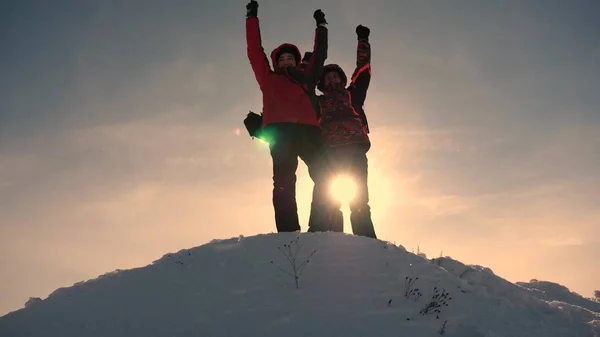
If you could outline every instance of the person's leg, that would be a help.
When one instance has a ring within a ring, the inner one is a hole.
[[[343,214],[341,210],[341,203],[332,196],[331,189],[331,185],[336,176],[336,169],[332,151],[329,149],[323,149],[321,153],[322,163],[322,174],[319,176],[320,182],[316,184],[315,191],[319,191],[313,195],[314,200],[318,200],[315,204],[313,214],[317,213],[321,216],[319,217],[321,231],[343,232],[344,228],[344,223]]]
[[[341,210],[341,204],[339,201],[335,200],[330,196],[329,213],[329,218],[327,222],[329,225],[328,230],[335,232],[344,232],[344,222],[343,213]]]
[[[299,152],[300,157],[307,165],[309,174],[314,183],[313,196],[309,220],[309,232],[326,231],[343,231],[343,216],[339,210],[336,213],[331,207],[331,199],[328,192],[329,182],[329,165],[327,155],[321,145],[321,131],[318,127],[308,126],[302,126],[300,151]]]
[[[341,153],[339,148],[333,148],[331,147],[324,150],[325,156],[327,158],[328,168],[328,175],[326,179],[327,189],[328,217],[327,221],[329,230],[336,232],[344,232],[344,220],[343,213],[341,210],[342,203],[336,199],[332,192],[332,185],[339,175],[344,172],[343,157],[343,150]]]
[[[276,225],[278,232],[288,232],[299,231],[300,228],[297,211],[296,194],[295,188],[296,184],[296,172],[298,164],[298,160],[295,141],[295,130],[294,125],[280,124],[274,124],[267,127],[270,137],[270,153],[272,158],[273,168],[273,203]]]
[[[371,212],[369,204],[368,177],[368,161],[365,148],[358,146],[353,146],[350,151],[349,156],[352,160],[350,169],[353,177],[354,177],[357,189],[355,197],[350,203],[351,217],[350,215],[353,234],[363,236],[374,238],[377,238],[371,216]]]

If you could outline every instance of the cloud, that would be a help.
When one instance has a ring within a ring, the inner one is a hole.
[[[473,209],[475,205],[467,199],[458,196],[442,195],[443,196],[426,197],[422,197],[416,200],[415,204],[424,208],[431,216],[438,217],[444,217],[464,213]]]
[[[584,240],[580,237],[577,237],[573,236],[571,237],[560,237],[548,239],[544,240],[544,244],[548,246],[558,247],[569,246],[581,246],[584,244]]]
[[[0,178],[4,183],[1,204],[5,206],[2,218],[23,217],[30,210],[53,212],[64,207],[72,212],[69,203],[90,200],[110,200],[126,191],[147,183],[157,183],[176,186],[200,186],[215,195],[233,193],[249,179],[269,169],[268,154],[248,137],[237,136],[225,126],[189,122],[195,111],[179,111],[112,125],[101,125],[68,130],[61,134],[52,134],[38,137],[21,146],[22,156],[3,156]],[[35,223],[35,226],[47,226],[42,223]]]
[[[4,155],[0,156],[0,192],[3,187],[10,187],[14,182],[15,177],[26,172],[30,172],[35,168],[36,160],[35,156],[26,154],[12,154],[8,155]]]

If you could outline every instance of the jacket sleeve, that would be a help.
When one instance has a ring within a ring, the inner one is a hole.
[[[322,71],[326,60],[328,56],[328,29],[327,24],[320,24],[316,29],[314,42],[313,53],[310,60],[306,66],[305,71],[308,80],[308,84],[313,91],[316,86],[319,76]]]
[[[267,57],[262,46],[262,43],[259,24],[259,19],[256,17],[248,17],[246,20],[246,31],[247,55],[254,73],[257,81],[262,90],[265,85],[271,70]]]
[[[368,40],[359,40],[357,46],[356,68],[351,78],[351,82],[348,89],[351,92],[353,105],[357,107],[362,107],[366,98],[368,88],[370,84],[371,76],[371,47]]]
[[[299,83],[307,85],[309,91],[313,91],[316,86],[320,72],[321,72],[327,57],[328,41],[328,29],[325,23],[316,28],[314,42],[313,52],[307,67],[300,71],[297,67],[286,68],[285,71],[287,75]]]

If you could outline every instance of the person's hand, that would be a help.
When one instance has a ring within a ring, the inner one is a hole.
[[[356,28],[356,33],[358,41],[359,40],[368,40],[370,33],[370,29],[367,27],[362,25],[358,25]]]
[[[254,0],[252,0],[246,5],[247,13],[247,17],[257,17],[258,6],[258,2]]]
[[[322,24],[327,24],[325,17],[325,15],[320,8],[314,12],[313,17],[315,19],[316,23],[317,27],[318,26]]]
[[[302,62],[306,62],[305,63],[309,61],[312,56],[313,53],[311,52],[305,52],[303,58],[302,57]]]

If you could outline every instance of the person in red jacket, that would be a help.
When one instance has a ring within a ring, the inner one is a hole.
[[[313,16],[316,22],[315,40],[313,54],[303,71],[295,71],[300,63],[301,52],[294,44],[283,43],[272,51],[270,55],[273,66],[272,70],[263,48],[257,14],[259,4],[253,0],[247,4],[246,32],[247,54],[254,74],[262,93],[263,108],[261,133],[269,145],[273,166],[273,203],[276,225],[278,232],[300,231],[296,200],[296,173],[299,157],[306,163],[311,178],[315,184],[313,191],[313,201],[311,205],[311,214],[320,202],[316,199],[323,194],[319,191],[325,188],[318,185],[321,180],[316,178],[319,173],[320,128],[317,113],[316,93],[315,89],[319,74],[327,57],[328,31],[324,13],[320,10],[316,10]],[[290,75],[290,71],[296,74],[302,73],[306,81],[298,82]]]
[[[374,227],[371,217],[368,189],[368,166],[367,153],[371,146],[368,125],[363,106],[371,78],[371,49],[369,41],[370,29],[359,24],[356,28],[357,40],[357,51],[356,68],[347,87],[347,78],[341,67],[335,64],[326,65],[321,73],[317,88],[324,94],[318,96],[318,102],[320,107],[323,154],[329,176],[328,180],[341,173],[349,173],[354,179],[357,186],[357,192],[355,197],[350,203],[352,231],[355,235],[359,235],[376,238]],[[339,213],[340,204],[330,199],[331,214]],[[335,222],[329,221],[330,226],[336,226]]]
[[[266,142],[268,141],[264,133],[263,129],[263,125],[262,110],[259,115],[250,110],[247,116],[244,121],[247,130],[252,138],[257,138]],[[305,52],[304,56],[298,68],[301,72],[305,72],[308,65],[311,60],[313,52]]]

